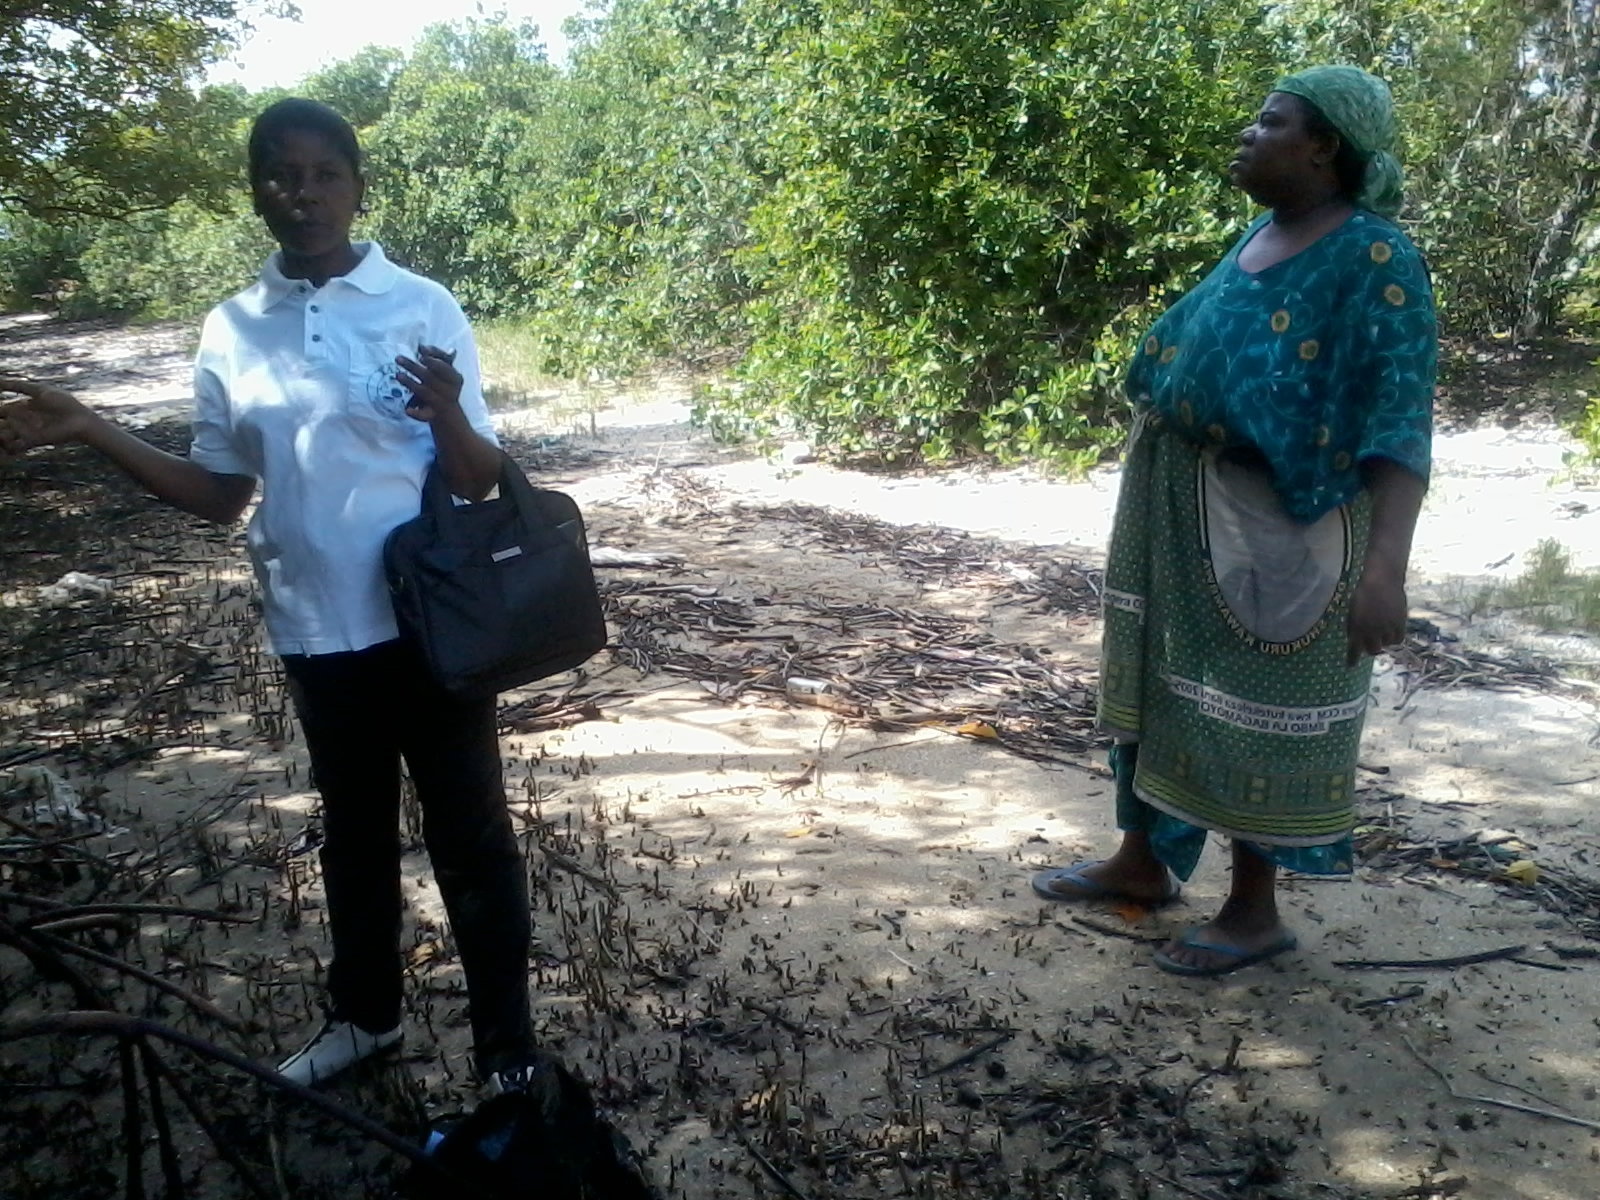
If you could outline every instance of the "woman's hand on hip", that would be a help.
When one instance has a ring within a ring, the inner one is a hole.
[[[419,346],[417,360],[402,355],[395,359],[401,370],[397,380],[413,394],[405,410],[413,418],[430,424],[441,415],[459,413],[463,376],[452,366],[456,354],[431,346]]]
[[[1347,664],[1353,667],[1364,657],[1377,655],[1388,647],[1400,644],[1405,638],[1409,613],[1404,574],[1382,560],[1369,557],[1352,597],[1347,624],[1348,647]]]
[[[0,461],[16,457],[35,447],[78,441],[93,418],[91,411],[69,392],[58,387],[10,377],[0,377],[0,393],[18,393],[26,399],[0,405]]]

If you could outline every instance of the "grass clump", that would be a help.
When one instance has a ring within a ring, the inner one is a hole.
[[[513,320],[479,322],[474,329],[481,362],[484,400],[491,411],[511,411],[531,406],[562,391],[567,382],[552,373],[550,353],[543,340],[526,323]]]
[[[1589,631],[1600,631],[1600,572],[1574,569],[1571,552],[1554,539],[1544,539],[1530,552],[1525,570],[1517,578],[1495,590],[1494,600],[1501,609],[1517,612],[1552,628]]]

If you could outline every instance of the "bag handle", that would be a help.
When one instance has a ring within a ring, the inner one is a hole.
[[[480,500],[472,503],[478,504],[508,501],[514,504],[526,521],[537,524],[538,510],[533,501],[533,487],[522,470],[504,450],[498,450],[501,462],[498,484],[500,495],[497,501]],[[448,518],[455,509],[450,489],[436,457],[426,474],[422,497],[422,511],[432,513],[436,520]]]

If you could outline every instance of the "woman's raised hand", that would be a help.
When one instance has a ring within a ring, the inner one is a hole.
[[[17,393],[26,398],[20,401],[0,402],[0,461],[16,457],[35,447],[76,441],[93,417],[91,411],[68,391],[58,387],[22,379],[0,376],[0,394]]]
[[[395,361],[402,370],[397,380],[413,394],[406,408],[408,414],[418,420],[429,423],[442,414],[459,414],[463,376],[452,366],[456,353],[425,345],[419,347],[417,359],[399,355]]]

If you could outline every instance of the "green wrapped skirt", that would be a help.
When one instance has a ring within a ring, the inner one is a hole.
[[[1183,879],[1193,871],[1208,830],[1243,841],[1281,866],[1306,873],[1349,874],[1357,754],[1370,692],[1371,660],[1347,667],[1346,618],[1364,554],[1370,507],[1365,496],[1309,525],[1294,522],[1281,508],[1264,460],[1191,442],[1148,411],[1140,414],[1129,444],[1105,579],[1099,724],[1119,743],[1112,762],[1118,781],[1118,827],[1150,833],[1158,855]]]

